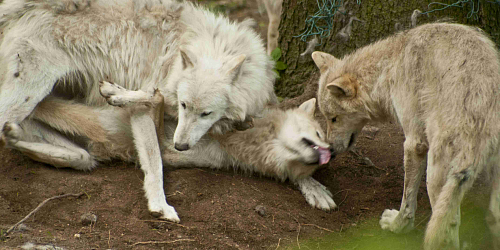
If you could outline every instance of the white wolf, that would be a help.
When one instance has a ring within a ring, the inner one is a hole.
[[[134,161],[136,155],[141,156],[140,150],[152,150],[151,154],[161,155],[157,147],[138,148],[136,154],[133,140],[154,140],[143,144],[154,144],[159,140],[163,152],[163,161],[166,165],[177,166],[193,166],[217,168],[238,168],[248,172],[256,172],[266,176],[274,177],[282,181],[288,179],[297,185],[310,205],[327,211],[336,207],[331,194],[325,187],[311,177],[312,173],[321,165],[328,163],[331,157],[329,145],[323,141],[323,132],[320,126],[314,119],[316,99],[312,99],[302,104],[299,108],[285,111],[270,107],[264,111],[263,117],[255,119],[253,128],[242,131],[229,132],[222,135],[207,135],[191,150],[177,153],[171,139],[177,123],[171,120],[163,120],[163,97],[157,90],[154,95],[141,91],[130,91],[104,81],[100,91],[108,100],[113,99],[114,105],[125,105],[127,108],[107,107],[92,107],[71,101],[54,98],[43,100],[33,113],[34,119],[26,120],[19,125],[12,123],[6,123],[3,139],[9,147],[20,150],[35,159],[43,158],[47,162],[57,166],[61,166],[60,158],[76,158],[76,152],[84,152],[90,155],[92,160],[105,161],[111,158],[119,158],[129,161]],[[36,117],[43,116],[49,109],[53,117],[64,117],[64,119],[52,119],[50,125],[54,127],[78,126],[78,124],[68,124],[67,119],[85,122],[85,127],[93,128],[92,134],[85,132],[76,134],[72,137],[79,138],[81,147],[67,144],[68,139],[51,132],[37,121]],[[145,129],[140,130],[145,136],[134,138],[135,133],[129,122],[135,119],[143,122],[150,120],[154,122],[154,128],[157,132],[159,138],[146,136],[152,132]],[[93,140],[95,131],[103,131],[104,135],[97,140]],[[44,147],[52,150],[44,153],[34,149]],[[145,185],[146,192],[151,186]],[[81,117],[90,118],[83,121]]]
[[[479,173],[486,172],[492,181],[492,190],[487,220],[493,236],[495,247],[500,249],[500,180],[498,175],[500,150],[500,56],[493,42],[478,29],[457,24],[438,23],[424,25],[395,35],[362,48],[340,60],[326,53],[315,52],[312,56],[321,73],[318,96],[320,110],[328,120],[328,138],[336,152],[342,152],[353,145],[358,134],[368,121],[378,122],[392,120],[399,122],[403,128],[406,139],[404,143],[404,160],[405,176],[403,197],[400,210],[385,210],[380,221],[382,228],[398,233],[410,230],[413,226],[417,202],[416,198],[421,177],[427,165],[427,188],[432,207],[432,216],[427,227],[424,245],[425,249],[459,248],[460,204],[464,194],[472,185]]]
[[[214,132],[221,132],[232,127],[233,122],[251,121],[251,117],[259,115],[267,103],[276,101],[273,89],[273,63],[267,55],[261,40],[247,23],[236,23],[187,2],[143,0],[108,1],[102,0],[49,0],[45,1],[23,0],[4,0],[0,8],[0,128],[10,121],[6,129],[24,121],[44,98],[56,96],[95,106],[105,104],[96,82],[106,80],[117,82],[129,89],[160,90],[165,96],[167,114],[178,118],[179,125],[175,131],[174,144],[178,150],[186,150],[193,146],[211,127]],[[175,210],[166,203],[162,183],[161,160],[158,155],[149,155],[147,149],[155,148],[152,138],[156,138],[153,123],[145,116],[133,115],[130,121],[142,168],[145,173],[145,186],[155,186],[146,190],[149,209],[167,219],[179,221]],[[56,151],[62,147],[74,149],[73,155],[60,158],[46,156],[49,149],[42,146],[33,148],[29,145],[18,144],[18,149],[31,152],[33,158],[56,165],[86,170],[95,166],[96,162],[87,152],[79,150],[69,139],[63,144],[50,149]],[[49,109],[29,123],[44,136],[64,137],[48,128],[58,125],[50,123],[55,119],[63,120],[67,126],[54,127],[66,135],[90,133],[96,141],[102,140],[103,131],[86,126],[85,120],[96,118],[83,116],[72,121],[52,116]],[[49,127],[40,125],[37,121],[45,122]],[[76,122],[82,126],[68,126]]]

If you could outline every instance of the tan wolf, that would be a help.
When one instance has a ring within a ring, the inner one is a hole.
[[[404,153],[405,182],[403,196],[400,210],[385,210],[380,221],[381,228],[398,233],[408,231],[413,227],[419,183],[427,165],[427,188],[432,208],[432,215],[427,227],[424,244],[425,249],[459,249],[460,204],[465,192],[469,190],[479,173],[484,172],[492,179],[492,191],[487,219],[497,250],[500,246],[500,180],[498,175],[500,150],[500,56],[493,42],[479,29],[458,24],[437,23],[425,25],[399,33],[360,49],[340,60],[326,53],[314,52],[312,56],[321,73],[318,94],[319,108],[328,121],[327,137],[336,152],[345,151],[353,145],[363,126],[368,122],[397,121],[405,132]]]
[[[46,98],[58,97],[95,107],[105,105],[105,99],[100,96],[97,82],[104,80],[120,83],[128,89],[145,90],[159,89],[165,97],[166,116],[179,121],[173,139],[176,150],[187,150],[195,145],[201,137],[209,131],[221,133],[232,128],[234,124],[251,121],[251,117],[259,115],[267,104],[275,102],[273,62],[266,54],[263,42],[247,22],[237,23],[188,2],[145,0],[108,1],[104,0],[4,0],[0,5],[0,127],[8,130],[25,121],[25,126],[31,125],[30,130],[44,137],[57,137],[61,143],[66,135],[88,134],[95,142],[104,140],[102,129],[85,126],[87,120],[95,117],[85,117],[86,113],[74,120],[66,120],[62,117],[56,117],[48,110],[39,109],[38,116],[33,116],[32,111]],[[129,121],[145,178],[144,184],[149,209],[163,218],[175,221],[179,220],[174,209],[166,203],[163,188],[162,167],[160,155],[147,155],[148,149],[159,147],[152,138],[156,138],[153,122],[146,116],[134,115]],[[97,164],[93,157],[66,138],[64,144],[48,146],[18,143],[16,148],[38,160],[58,166],[86,170],[93,168]],[[51,152],[66,152],[67,147],[74,151],[69,155],[46,157]]]
[[[331,157],[330,147],[324,140],[324,134],[318,122],[314,120],[316,98],[303,103],[299,108],[284,111],[276,108],[267,108],[263,113],[263,117],[255,119],[253,128],[242,131],[235,131],[224,134],[206,134],[192,150],[180,152],[174,149],[172,139],[177,121],[163,118],[163,97],[158,90],[153,95],[143,91],[129,91],[119,86],[104,81],[101,85],[102,95],[123,108],[111,106],[93,107],[68,100],[50,97],[40,103],[33,113],[34,118],[43,115],[50,110],[54,117],[65,118],[51,120],[51,128],[46,128],[36,119],[25,120],[21,124],[7,123],[4,128],[3,139],[7,146],[21,151],[31,157],[61,167],[80,161],[105,161],[118,158],[129,161],[145,158],[155,161],[151,164],[163,164],[176,167],[187,167],[235,168],[249,173],[254,172],[283,181],[288,180],[297,185],[310,205],[325,210],[330,210],[336,207],[331,194],[324,186],[310,177],[319,166],[328,163]],[[60,136],[53,128],[68,126],[81,126],[94,129],[88,132],[75,134],[71,136]],[[147,125],[149,121],[154,122],[153,131],[149,131],[147,126],[137,128],[130,126],[131,120],[138,120]],[[144,140],[143,145],[154,145],[134,148],[134,140]],[[97,140],[93,140],[96,130],[105,133]],[[69,142],[77,137],[79,141],[79,146]],[[79,158],[86,153],[90,158]],[[147,158],[147,154],[159,156]],[[146,191],[152,187],[145,184]],[[143,136],[134,136],[139,132]],[[47,151],[39,150],[43,146]],[[154,147],[158,142],[161,147]],[[76,122],[68,124],[67,120]]]

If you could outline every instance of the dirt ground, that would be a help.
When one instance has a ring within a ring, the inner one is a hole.
[[[91,172],[81,172],[69,169],[59,169],[33,161],[19,153],[8,149],[0,149],[0,228],[4,231],[29,213],[43,200],[61,194],[85,192],[80,198],[64,198],[50,201],[24,223],[25,228],[0,239],[0,248],[5,249],[18,247],[28,242],[43,244],[72,249],[272,249],[292,244],[299,240],[345,230],[370,217],[379,216],[385,208],[399,208],[403,184],[403,133],[395,124],[386,124],[377,132],[365,131],[360,135],[356,150],[373,161],[374,167],[360,156],[348,153],[337,157],[329,165],[315,173],[314,177],[326,186],[334,195],[334,199],[339,206],[336,211],[326,212],[309,207],[299,190],[289,183],[280,183],[274,180],[257,176],[248,176],[234,171],[215,171],[207,169],[184,169],[172,171],[165,169],[164,182],[169,204],[175,207],[181,219],[181,223],[177,224],[155,220],[148,212],[142,188],[143,175],[140,169],[133,164],[121,162],[104,163]],[[260,32],[265,32],[266,17],[259,14],[253,1],[247,1],[244,7],[237,6],[229,13],[232,18],[240,19],[244,16],[250,16],[258,20]],[[315,95],[316,82],[312,80],[303,96],[283,102],[283,107],[291,107]],[[424,185],[421,185],[419,196],[419,212],[430,211]],[[96,222],[89,225],[82,224],[81,216],[90,212],[98,217]],[[265,215],[261,216],[254,210],[259,204],[265,208]]]

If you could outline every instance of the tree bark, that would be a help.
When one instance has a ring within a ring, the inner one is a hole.
[[[325,38],[320,46],[314,48],[318,50],[330,53],[337,57],[341,57],[359,48],[403,29],[408,29],[411,25],[411,17],[414,10],[418,9],[423,12],[444,7],[439,5],[427,5],[435,0],[382,0],[360,1],[359,5],[356,0],[345,1],[341,8],[345,14],[338,12],[333,19],[333,27],[329,36]],[[305,83],[310,82],[310,77],[317,77],[317,70],[309,54],[303,56],[299,55],[306,50],[307,43],[300,40],[297,36],[304,32],[306,26],[305,19],[318,11],[318,3],[314,0],[284,0],[279,33],[279,46],[282,51],[281,60],[288,65],[287,69],[280,73],[281,77],[275,84],[275,89],[278,96],[283,97],[293,97],[303,94]],[[484,30],[499,46],[500,42],[500,1],[492,0],[479,0],[479,8],[477,4],[478,0],[472,0],[477,14],[477,20],[473,17],[468,18],[471,8],[470,4],[464,4],[463,8],[453,7],[423,15],[418,15],[417,25],[430,22],[443,21],[449,21],[476,26]],[[352,17],[360,18],[363,22],[353,21],[351,35],[348,39],[339,35],[339,31],[347,25]],[[454,3],[459,0],[439,0],[448,4]],[[317,0],[321,4],[323,0]],[[309,37],[308,41],[314,37]]]

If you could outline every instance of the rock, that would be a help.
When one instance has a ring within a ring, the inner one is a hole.
[[[64,248],[55,246],[50,244],[46,245],[40,245],[29,242],[27,242],[22,246],[18,247],[24,250],[64,250]]]
[[[82,225],[86,225],[95,224],[97,220],[97,216],[94,214],[89,212],[84,214],[80,217],[80,221]]]
[[[22,232],[29,231],[32,229],[28,227],[24,224],[22,223],[20,224],[16,227],[14,231],[17,232]]]
[[[263,205],[259,205],[255,207],[255,211],[261,216],[263,217],[266,216],[266,209]]]

